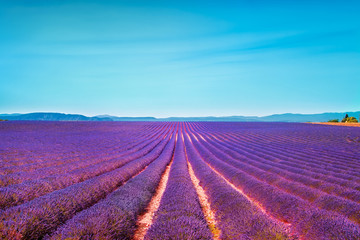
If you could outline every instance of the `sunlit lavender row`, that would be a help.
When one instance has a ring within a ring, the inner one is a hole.
[[[35,122],[9,121],[0,123],[0,239],[360,239],[360,145],[357,140],[360,136],[360,128],[291,123],[169,122]]]

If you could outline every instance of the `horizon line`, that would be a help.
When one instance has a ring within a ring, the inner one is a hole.
[[[90,115],[78,113],[54,112],[40,111],[32,112],[28,112],[4,113],[0,113],[0,115],[28,114],[39,113],[53,113],[57,114],[74,115],[81,115],[87,117],[93,117],[104,116],[106,115],[110,117],[129,118],[153,118],[157,119],[176,118],[203,118],[212,117],[216,118],[229,117],[258,117],[258,118],[271,116],[276,115],[282,115],[289,114],[298,115],[296,114],[305,115],[327,114],[338,113],[355,113],[360,112],[360,110],[356,110],[352,111],[341,111],[333,112],[301,113],[286,112],[284,113],[274,113],[267,115],[225,115],[217,116],[213,115],[199,116],[168,116],[164,117],[154,116],[128,116],[130,115],[122,116],[108,114],[104,114]]]

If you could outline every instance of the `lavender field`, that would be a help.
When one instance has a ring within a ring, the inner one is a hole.
[[[0,123],[0,239],[260,239],[360,239],[360,128],[292,123],[156,122],[63,122],[9,121]]]

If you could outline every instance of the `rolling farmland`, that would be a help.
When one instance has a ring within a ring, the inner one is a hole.
[[[0,239],[233,239],[360,239],[360,128],[292,123],[168,122],[42,122],[11,121],[0,123]]]

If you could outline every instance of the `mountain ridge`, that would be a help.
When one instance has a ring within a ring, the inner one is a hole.
[[[99,115],[91,117],[79,114],[69,114],[53,112],[37,112],[22,114],[17,113],[11,114],[0,114],[0,119],[15,120],[47,121],[224,121],[231,122],[233,121],[238,122],[242,121],[249,122],[325,122],[331,119],[337,119],[341,120],[346,114],[359,118],[360,116],[360,110],[355,112],[330,112],[314,114],[287,113],[270,115],[261,117],[255,116],[223,116],[217,117],[213,116],[203,117],[169,117],[165,118],[145,117],[122,117],[107,115]]]

